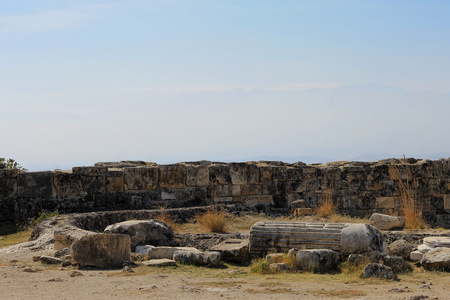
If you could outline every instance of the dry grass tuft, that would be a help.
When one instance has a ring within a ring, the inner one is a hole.
[[[405,155],[402,161],[402,165],[405,168],[403,174],[400,169],[398,164],[394,164],[390,167],[389,172],[392,180],[398,183],[395,188],[399,194],[400,199],[401,213],[406,218],[406,229],[422,229],[426,227],[426,224],[423,218],[422,211],[423,213],[423,205],[418,203],[417,190],[419,187],[419,183],[417,179],[412,177],[412,173],[408,165]]]
[[[337,214],[337,206],[334,204],[333,199],[333,188],[332,184],[327,184],[327,186],[322,195],[322,200],[317,207],[314,212],[315,215],[319,217],[325,218],[329,218]],[[325,180],[326,182],[326,177]]]
[[[206,209],[208,210],[202,215],[196,215],[196,220],[205,227],[208,231],[216,233],[225,233],[227,228],[227,223],[226,214],[225,210],[219,210],[216,206],[212,206]]]

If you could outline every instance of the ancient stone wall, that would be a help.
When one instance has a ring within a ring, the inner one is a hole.
[[[260,207],[266,207],[270,209],[285,209],[295,200],[304,199],[309,207],[315,208],[325,193],[332,192],[332,196],[341,211],[353,215],[368,215],[374,212],[388,212],[396,214],[400,209],[398,182],[392,179],[389,170],[394,167],[390,160],[374,162],[336,162],[325,164],[306,165],[302,163],[289,164],[280,162],[271,162],[223,163],[204,161],[168,165],[140,162],[101,163],[88,167],[74,167],[71,171],[37,172],[20,173],[15,170],[0,169],[0,222],[19,221],[36,216],[39,212],[57,210],[62,213],[133,209],[143,209],[199,206],[213,203]],[[420,187],[415,191],[429,222],[436,226],[450,227],[450,159],[442,159],[437,161],[409,159],[407,165],[396,162],[402,177],[406,180],[408,168],[414,179],[418,181]]]

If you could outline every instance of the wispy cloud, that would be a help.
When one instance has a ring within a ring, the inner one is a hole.
[[[43,32],[56,31],[68,28],[79,26],[86,22],[91,16],[91,14],[82,10],[78,11],[52,10],[27,15],[5,16],[0,16],[0,32],[5,33],[38,33]]]

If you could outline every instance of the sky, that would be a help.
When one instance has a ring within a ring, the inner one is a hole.
[[[167,163],[197,160],[232,161],[266,160],[301,161],[309,163],[343,160],[373,160],[404,156],[436,159],[450,156],[450,34],[450,1],[316,0],[307,1],[133,0],[126,1],[102,0],[38,0],[0,1],[0,157],[12,157],[31,171],[65,169],[103,161],[140,160]]]

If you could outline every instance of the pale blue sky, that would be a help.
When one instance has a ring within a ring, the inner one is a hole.
[[[151,160],[162,163],[197,159],[242,160],[277,157],[288,160],[305,158],[308,162],[341,159],[367,159],[391,155],[429,156],[450,155],[449,127],[450,71],[450,1],[365,1],[361,0],[345,1],[169,1],[30,0],[26,1],[0,1],[0,157],[14,157],[29,169],[64,168],[108,160],[134,159]]]

